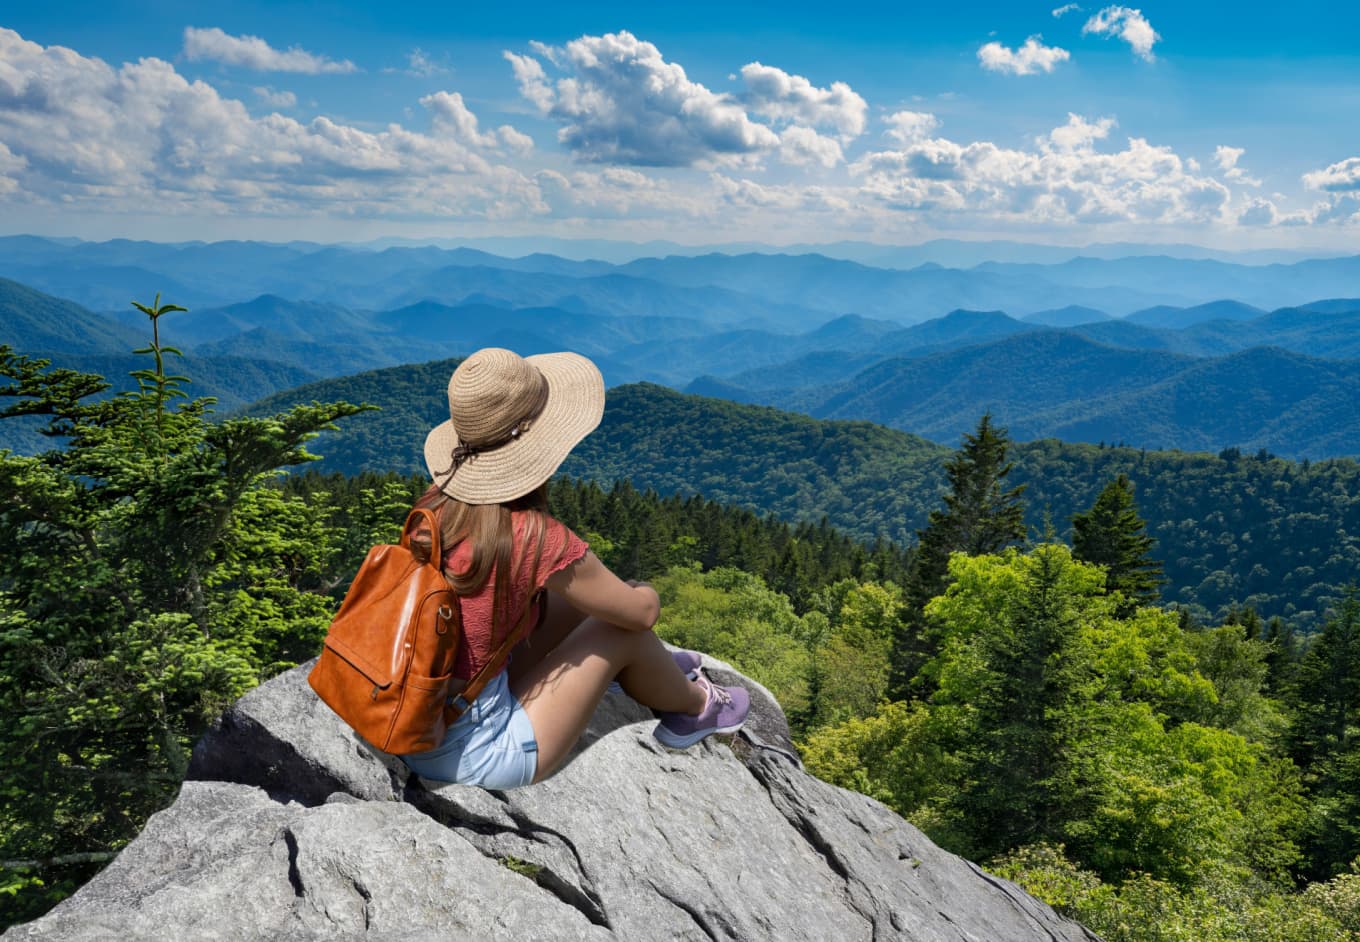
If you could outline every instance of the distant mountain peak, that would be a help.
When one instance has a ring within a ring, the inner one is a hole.
[[[1019,318],[1022,322],[1055,327],[1070,327],[1093,323],[1108,321],[1112,319],[1108,313],[1095,308],[1079,305],[1068,305],[1064,307],[1033,312]]]
[[[938,320],[945,322],[974,321],[1012,321],[1017,320],[1001,310],[975,310],[959,308],[951,311]]]

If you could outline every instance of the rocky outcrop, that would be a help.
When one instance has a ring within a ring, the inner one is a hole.
[[[767,692],[719,664],[709,664],[718,682],[741,682],[754,691],[750,729],[724,742],[713,737],[688,751],[668,751],[653,739],[651,713],[619,693],[606,697],[576,752],[553,777],[535,787],[499,792],[409,778],[402,763],[369,748],[317,700],[306,683],[307,664],[280,676],[242,698],[199,743],[181,793],[100,875],[40,920],[9,930],[3,939],[344,939],[714,940],[1092,940],[1096,938],[1012,885],[935,846],[922,833],[874,800],[823,783],[801,770],[782,713]]]

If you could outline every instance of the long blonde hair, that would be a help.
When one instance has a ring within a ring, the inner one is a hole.
[[[457,594],[464,597],[482,592],[494,572],[492,625],[498,626],[503,612],[509,611],[514,575],[530,559],[529,572],[536,573],[542,561],[548,525],[563,526],[548,515],[547,487],[546,482],[528,494],[505,503],[473,505],[451,497],[433,485],[415,502],[415,508],[433,510],[439,523],[441,546],[445,555],[458,544],[469,543],[472,557],[465,570],[444,569],[445,576]],[[430,543],[415,533],[411,543],[423,560],[429,558]],[[513,512],[524,512],[525,522],[522,542],[516,546]],[[558,557],[567,550],[565,539],[558,551]]]

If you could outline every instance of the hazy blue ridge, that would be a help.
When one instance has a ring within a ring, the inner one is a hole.
[[[806,246],[798,253],[763,250],[741,254],[675,254],[617,264],[539,254],[510,258],[470,248],[332,246],[246,242],[163,244],[118,240],[69,244],[32,237],[0,237],[0,274],[99,310],[123,309],[129,297],[162,291],[165,299],[193,307],[218,307],[266,294],[375,310],[429,299],[450,305],[481,301],[510,308],[548,306],[622,316],[684,316],[749,326],[762,322],[780,329],[805,330],[831,317],[852,313],[911,324],[957,309],[1003,309],[1017,317],[1076,305],[1120,316],[1158,305],[1190,307],[1231,300],[1263,309],[1302,304],[1319,297],[1353,297],[1360,293],[1360,258],[1318,258],[1268,264],[1242,264],[1244,260],[1289,258],[1289,253],[1220,255],[1233,261],[1146,255],[1116,258],[1072,257],[1069,248],[1033,250],[1044,262],[993,261],[966,267],[973,259],[890,247],[869,254],[882,259],[919,257],[925,264],[884,263],[886,267],[829,257]]]
[[[1153,327],[1185,328],[1204,322],[1219,320],[1239,321],[1255,319],[1267,313],[1262,309],[1236,301],[1222,300],[1185,308],[1160,306],[1137,311],[1128,315],[1126,320],[1130,323]]]
[[[1142,447],[1216,451],[1226,447],[1261,448],[1290,457],[1319,458],[1360,455],[1360,362],[1311,357],[1274,347],[1255,347],[1215,357],[1195,357],[1169,351],[1116,348],[1093,340],[1080,328],[1072,331],[1034,331],[985,344],[882,360],[852,375],[820,386],[797,380],[829,376],[855,367],[856,361],[843,355],[828,358],[820,374],[807,369],[805,359],[721,379],[732,398],[805,411],[818,417],[866,419],[943,441],[956,439],[988,411],[1022,438],[1056,437],[1077,441],[1121,441]],[[789,376],[790,386],[774,386],[781,374]]]
[[[1078,305],[1069,305],[1064,307],[1033,312],[1021,318],[1025,322],[1063,328],[1112,320],[1111,316],[1105,312],[1097,309]]]
[[[43,293],[23,284],[0,277],[0,343],[8,344],[21,353],[41,352],[79,354],[110,353],[129,351],[145,344],[145,334],[94,313],[78,304]],[[138,313],[145,323],[147,317]]]
[[[526,354],[573,348],[597,360],[610,385],[646,380],[831,417],[871,420],[943,440],[955,438],[988,408],[1027,437],[1057,436],[1182,448],[1261,447],[1292,457],[1354,454],[1353,364],[1360,355],[1360,307],[1343,299],[1310,303],[1244,320],[1220,318],[1172,330],[1107,319],[1062,330],[1016,319],[1001,311],[958,310],[913,326],[853,314],[827,319],[802,332],[706,323],[695,318],[591,313],[580,296],[564,300],[570,307],[510,308],[480,301],[454,306],[428,300],[388,310],[262,295],[238,304],[192,309],[166,320],[164,339],[202,358],[270,362],[299,379],[345,375],[412,362],[465,355],[484,345],[506,346]],[[118,355],[143,342],[142,314],[126,308],[109,318],[9,282],[8,327],[18,349],[38,353],[85,349]],[[1260,371],[1248,396],[1214,366],[1182,383],[1171,380],[1195,358],[1219,359],[1268,345],[1337,364],[1296,361]],[[452,267],[437,271],[492,273],[499,278],[538,280],[546,293],[601,282],[643,292],[650,282],[618,275],[587,279]],[[149,251],[157,262],[173,254],[165,246],[117,243],[83,247],[106,261],[124,261]],[[428,249],[370,253],[383,268],[400,270],[413,258],[445,257],[451,253]],[[1187,319],[1224,312],[1245,316],[1252,310],[1229,302],[1199,306]],[[246,243],[213,250],[263,258],[268,248]],[[290,247],[281,264],[295,266],[311,255]],[[225,403],[243,401],[230,384],[218,383]],[[324,249],[336,265],[356,252]],[[823,258],[818,269],[835,270],[848,264]],[[252,398],[280,385],[264,378]],[[207,252],[208,247],[186,246],[177,253]],[[671,288],[676,293],[725,290]]]

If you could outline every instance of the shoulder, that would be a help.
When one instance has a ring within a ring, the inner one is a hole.
[[[581,539],[578,535],[559,520],[547,512],[524,510],[514,510],[511,514],[516,537],[526,534],[533,521],[537,518],[543,521],[544,532],[547,539],[562,541],[572,538]]]
[[[542,568],[536,581],[540,582],[553,572],[557,571],[584,557],[589,548],[588,543],[563,523],[548,513],[525,511],[513,511],[513,520],[517,543],[523,544],[529,537],[529,528],[534,517],[541,518],[543,525],[540,564]]]

